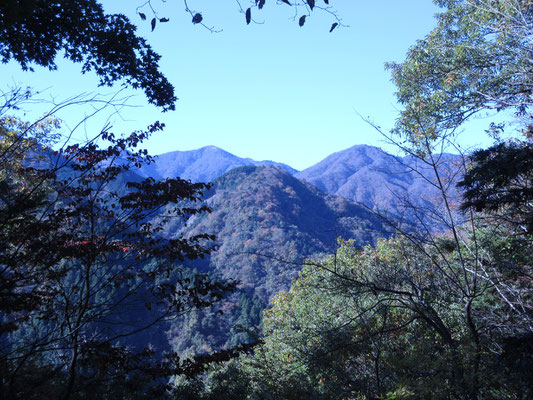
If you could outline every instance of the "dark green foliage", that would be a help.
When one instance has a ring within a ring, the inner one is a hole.
[[[55,226],[47,221],[42,221],[38,216],[38,212],[45,203],[45,194],[39,191],[29,198],[26,194],[17,193],[12,182],[3,179],[0,183],[0,197],[4,206],[0,210],[0,264],[3,272],[0,279],[0,310],[12,315],[12,318],[4,319],[0,325],[0,336],[10,331],[17,329],[19,320],[24,318],[24,311],[34,309],[50,295],[50,288],[45,285],[41,287],[32,284],[37,281],[47,282],[56,273],[46,268],[57,262],[59,257],[48,252],[45,248],[56,243],[51,238],[44,243],[38,238],[43,238]],[[13,251],[13,244],[23,239],[27,245],[27,251]],[[33,270],[19,269],[15,267],[24,263],[40,266]],[[9,276],[3,271],[11,270]]]
[[[240,292],[236,304],[235,311],[230,312],[229,326],[231,326],[230,338],[228,345],[231,347],[235,346],[241,343],[247,343],[252,342],[260,336],[262,329],[262,312],[268,305],[264,300],[257,297],[251,297],[244,292]]]
[[[159,70],[158,62],[160,58],[143,39],[135,35],[136,27],[122,14],[105,14],[100,3],[95,0],[5,0],[0,3],[0,57],[3,62],[15,59],[23,69],[30,69],[33,64],[53,69],[57,68],[55,61],[58,51],[65,51],[65,57],[74,62],[82,63],[82,72],[94,71],[100,79],[100,84],[109,86],[122,78],[130,87],[142,89],[151,103],[165,110],[173,110],[176,99],[173,87]]]
[[[485,211],[493,213],[500,210],[499,217],[517,226],[517,231],[522,231],[529,234],[533,233],[533,144],[527,143],[501,143],[484,150],[475,151],[471,157],[472,166],[468,169],[463,180],[457,184],[465,189],[462,209],[472,208],[478,212]]]

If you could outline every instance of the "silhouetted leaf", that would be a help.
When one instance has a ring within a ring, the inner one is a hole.
[[[331,33],[338,25],[338,23],[333,23],[329,31]]]
[[[152,32],[155,28],[156,24],[156,18],[153,18],[151,21],[151,26]]]
[[[282,2],[287,4],[290,5],[292,4],[287,0],[282,0]]]
[[[202,22],[203,18],[201,14],[200,13],[196,13],[193,17],[192,22],[193,24],[197,24]]]
[[[160,17],[159,22],[164,23],[169,21],[169,19],[167,18],[161,18]]]
[[[142,20],[146,20],[146,15],[143,13],[139,13],[139,15]]]
[[[309,6],[311,9],[312,11],[315,5],[315,0],[307,0],[307,2]]]
[[[302,27],[305,23],[306,15],[302,15],[299,19],[299,26]]]
[[[246,11],[246,22],[248,25],[251,21],[251,10],[249,7]]]
[[[324,0],[325,4],[328,4],[329,6],[329,0]]]
[[[260,9],[262,9],[265,4],[265,0],[259,0],[258,7]]]

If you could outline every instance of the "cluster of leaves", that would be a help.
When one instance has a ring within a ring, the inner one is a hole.
[[[144,40],[135,34],[136,28],[123,14],[105,14],[101,5],[97,0],[7,0],[0,3],[0,58],[2,62],[13,60],[19,63],[24,70],[29,69],[34,64],[52,69],[57,69],[55,61],[58,52],[63,50],[66,58],[77,63],[82,63],[82,72],[94,71],[100,79],[100,85],[110,85],[122,78],[130,87],[142,89],[151,103],[165,110],[173,110],[176,99],[173,87],[159,70],[158,62],[160,58]]]
[[[329,0],[323,0],[324,5],[317,4],[316,0],[297,0],[293,1],[285,0],[276,0],[276,4],[281,5],[283,4],[289,7],[294,8],[295,12],[294,19],[298,18],[299,27],[302,27],[313,10],[319,9],[331,15],[336,20],[332,24],[329,30],[330,33],[339,26],[343,26],[341,19],[329,4]],[[152,30],[156,28],[157,21],[162,22],[168,22],[170,18],[164,17],[159,17],[158,13],[154,7],[151,0],[148,0],[137,8],[137,12],[142,21],[147,20],[146,12],[140,11],[147,7],[154,16],[150,22]],[[240,11],[245,17],[245,21],[248,26],[253,21],[252,10],[262,10],[266,4],[266,0],[250,0],[250,7],[244,7],[239,0],[237,3]],[[219,32],[212,27],[206,26],[202,12],[194,11],[190,8],[187,0],[184,0],[185,11],[190,14],[193,24],[199,24],[212,32]],[[306,13],[297,18],[299,11],[302,7]]]
[[[398,89],[397,98],[404,107],[398,120],[395,132],[416,147],[424,144],[425,140],[432,141],[446,134],[450,136],[456,133],[459,126],[471,116],[483,110],[508,110],[516,112],[520,116],[526,116],[531,103],[531,29],[533,25],[532,3],[528,0],[479,1],[469,0],[436,0],[436,4],[445,10],[438,15],[438,25],[433,31],[409,50],[404,63],[389,63],[387,66]]]

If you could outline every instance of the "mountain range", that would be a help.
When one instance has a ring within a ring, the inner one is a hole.
[[[213,307],[192,312],[170,325],[168,336],[173,349],[181,353],[202,353],[252,340],[254,331],[261,322],[261,313],[275,293],[288,288],[307,258],[315,258],[335,251],[338,238],[354,240],[357,247],[373,243],[379,237],[391,235],[387,219],[398,221],[406,220],[415,229],[413,221],[429,221],[430,229],[443,230],[446,226],[440,221],[432,221],[432,197],[438,197],[438,191],[431,180],[432,170],[428,165],[418,165],[415,157],[395,157],[375,147],[362,145],[353,147],[331,155],[317,164],[299,172],[284,164],[240,158],[214,146],[210,146],[191,151],[177,151],[158,156],[155,162],[139,171],[139,175],[158,179],[177,176],[195,181],[213,181],[213,186],[205,195],[205,204],[212,209],[212,213],[195,216],[188,221],[187,226],[175,225],[166,234],[174,236],[208,233],[216,235],[218,249],[206,260],[191,264],[192,267],[224,279],[239,281],[239,290],[223,302]],[[456,155],[440,155],[441,167],[447,175],[452,173]],[[421,215],[425,210],[430,210],[429,215]]]
[[[249,158],[241,158],[214,146],[209,146],[196,150],[170,152],[157,156],[156,161],[138,171],[141,176],[159,179],[178,176],[196,182],[210,182],[236,167],[269,165],[279,167],[299,179],[312,184],[325,193],[339,196],[359,204],[383,215],[389,216],[392,221],[406,225],[419,225],[421,220],[426,221],[433,231],[444,231],[447,225],[434,216],[432,210],[435,206],[435,199],[440,197],[439,189],[435,184],[435,174],[432,167],[412,156],[398,157],[387,153],[379,148],[365,145],[358,145],[333,154],[301,172],[287,165],[270,161],[256,161]],[[440,154],[439,159],[439,171],[450,185],[451,199],[458,198],[458,193],[453,185],[460,165],[460,157],[450,154]],[[426,228],[417,226],[413,229]]]

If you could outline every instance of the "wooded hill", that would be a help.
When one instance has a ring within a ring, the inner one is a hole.
[[[168,234],[192,235],[202,232],[210,232],[215,235],[218,249],[203,261],[194,263],[198,269],[212,273],[221,278],[239,281],[239,291],[229,301],[215,306],[209,310],[200,310],[187,316],[169,332],[176,351],[186,350],[207,351],[238,344],[251,339],[246,330],[258,333],[259,314],[269,303],[272,296],[280,290],[287,290],[307,258],[325,255],[335,251],[338,238],[353,239],[358,246],[374,243],[377,237],[386,236],[388,227],[382,220],[363,208],[347,200],[321,192],[315,187],[297,179],[281,168],[272,166],[246,166],[234,169],[216,179],[205,197],[206,204],[212,209],[211,213],[191,218],[185,228]],[[248,304],[254,304],[253,310],[247,310]],[[218,310],[222,310],[225,315],[219,315]]]

